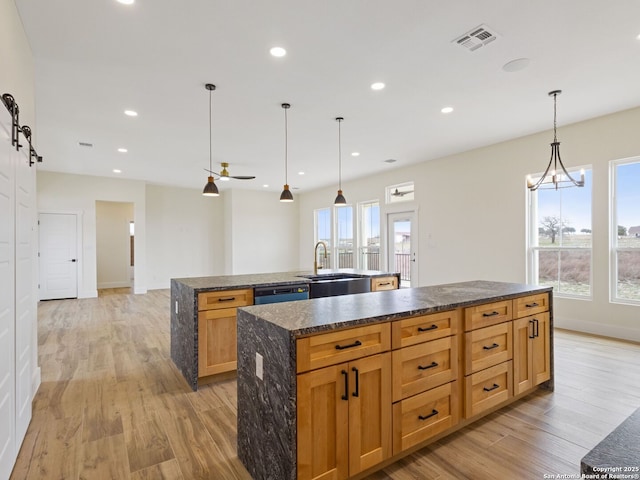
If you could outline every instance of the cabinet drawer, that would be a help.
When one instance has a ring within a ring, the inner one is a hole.
[[[447,337],[392,351],[393,377],[393,401],[398,401],[408,397],[425,391],[456,379],[458,372],[458,337]]]
[[[394,349],[404,347],[447,336],[454,335],[458,332],[459,316],[457,310],[449,311],[419,316],[396,321],[392,323],[392,346]]]
[[[394,276],[390,276],[388,277],[377,277],[371,279],[371,291],[380,291],[398,289],[398,277]]]
[[[514,319],[545,312],[549,310],[549,294],[545,293],[544,294],[540,294],[521,297],[513,300]]]
[[[508,361],[496,366],[481,371],[469,376],[465,377],[465,417],[469,418],[482,412],[512,397],[513,386],[512,385],[512,362]]]
[[[459,382],[455,381],[404,400],[393,405],[393,454],[395,455],[436,435],[456,425],[459,419]]]
[[[253,289],[243,289],[241,290],[223,290],[206,292],[198,294],[198,311],[222,308],[229,308],[241,306],[253,305]]]
[[[390,350],[390,323],[380,323],[355,328],[311,336],[297,340],[297,369],[298,373],[347,361]]]
[[[512,300],[504,301],[480,305],[473,307],[469,307],[465,309],[465,331],[471,330],[501,323],[512,319]]]
[[[508,360],[512,359],[512,333],[513,329],[512,322],[508,322],[484,328],[465,333],[465,375],[467,375]]]

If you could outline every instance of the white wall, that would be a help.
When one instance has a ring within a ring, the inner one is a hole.
[[[77,213],[82,226],[82,238],[78,239],[81,246],[78,253],[79,269],[79,283],[78,293],[81,298],[97,296],[96,212],[96,201],[131,202],[134,206],[134,219],[136,227],[134,289],[135,294],[147,292],[146,273],[146,209],[145,182],[103,177],[98,177],[38,171],[37,178],[38,200],[38,211],[49,213]]]
[[[226,273],[234,274],[294,271],[299,269],[299,214],[298,203],[281,203],[277,193],[245,190],[236,190],[231,192],[224,192],[224,196],[230,194],[227,201],[225,213],[228,221],[227,253],[231,259],[231,269]]]
[[[418,249],[419,285],[427,285],[477,279],[526,283],[526,174],[544,170],[548,161],[552,131],[542,133],[394,170],[354,181],[343,181],[343,191],[351,204],[379,198],[384,216],[384,186],[409,181],[415,181],[415,201],[406,206],[417,209],[419,221]],[[616,337],[640,340],[640,307],[609,303],[608,170],[610,160],[640,155],[640,136],[636,133],[640,121],[640,107],[562,127],[558,131],[563,159],[567,166],[592,165],[594,182],[593,197],[593,299],[588,301],[555,298],[555,320],[557,326]],[[313,245],[313,209],[330,206],[335,196],[335,188],[331,187],[300,195],[300,263],[304,264]]]
[[[225,273],[224,260],[224,234],[223,197],[204,197],[199,190],[163,186],[147,185],[146,192],[146,201],[148,289],[169,288],[171,278],[178,278],[200,276],[221,275]],[[138,242],[136,225],[136,243]]]
[[[130,271],[130,222],[134,219],[133,203],[96,201],[96,248],[97,270],[97,288],[114,288],[131,286]]]

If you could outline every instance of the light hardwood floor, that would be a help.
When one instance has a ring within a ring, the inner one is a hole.
[[[33,417],[11,479],[133,479],[250,479],[236,455],[236,380],[208,385],[192,393],[169,358],[169,290],[153,291],[144,295],[133,295],[124,291],[101,292],[99,298],[41,302],[38,310],[39,355],[43,381],[34,401]],[[546,474],[578,474],[580,459],[640,405],[640,345],[561,331],[555,331],[556,392],[535,393],[369,477],[375,480],[442,479],[541,479]]]

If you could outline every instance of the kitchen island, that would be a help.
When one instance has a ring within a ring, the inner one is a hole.
[[[553,321],[551,288],[499,282],[475,281],[452,284],[318,299],[301,302],[239,308],[238,313],[238,456],[254,479],[303,480],[321,478],[360,478],[540,388],[553,390]]]
[[[254,292],[256,288],[271,287],[276,288],[311,283],[312,271],[271,273],[183,278],[171,279],[171,358],[193,390],[197,390],[199,381],[208,381],[218,376],[236,371],[236,307],[254,305]],[[399,274],[372,270],[346,269],[333,270],[329,269],[320,270],[321,277],[339,274],[370,279],[370,291],[399,287]]]

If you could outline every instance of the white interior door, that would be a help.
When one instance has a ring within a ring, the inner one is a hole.
[[[15,230],[15,193],[10,130],[10,118],[3,106],[0,121],[0,478],[8,478],[12,470],[16,454],[15,421],[15,314],[15,285],[14,281],[15,269]]]
[[[77,298],[78,268],[77,245],[77,215],[73,214],[41,213],[39,217],[40,272],[40,300],[71,298]]]
[[[414,211],[409,212],[391,213],[387,214],[388,248],[388,262],[389,270],[395,272],[399,272],[401,280],[401,287],[406,287],[417,286],[418,282],[417,261],[416,263],[417,231]]]

